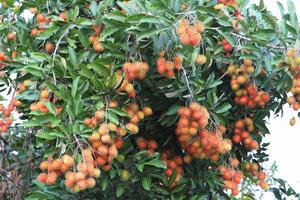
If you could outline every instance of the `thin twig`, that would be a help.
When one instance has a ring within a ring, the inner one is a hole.
[[[247,41],[250,42],[254,40],[252,39],[247,37],[236,33],[231,33],[233,32],[229,33],[233,36],[234,36]],[[285,47],[270,45],[271,44],[266,44],[266,46],[271,48],[280,50],[284,50],[286,49]],[[215,30],[219,30],[220,29],[216,27],[212,27],[207,29]]]
[[[75,27],[77,26],[75,24],[71,24],[65,31],[61,36],[58,41],[56,45],[55,49],[52,55],[53,58],[52,63],[52,67],[54,66],[54,62],[57,52],[59,48],[59,46],[63,38],[64,37],[69,33],[70,29],[74,28]],[[53,74],[52,72],[53,75],[54,83],[56,86],[56,76],[54,72],[53,70]]]
[[[248,38],[239,34],[233,33],[229,33],[234,36],[250,42],[251,41],[253,40],[250,38]],[[287,48],[284,47],[276,46],[268,44],[266,44],[266,46],[272,48],[273,49],[284,50]]]
[[[186,15],[195,14],[198,12],[194,11],[189,11],[185,12],[175,13],[175,15]]]
[[[71,29],[77,26],[75,24],[71,24],[65,31],[61,36],[58,41],[56,45],[55,49],[52,55],[54,59],[56,55],[60,44],[62,39],[63,39],[63,37],[67,35],[70,30]]]
[[[190,93],[192,99],[195,100],[192,89],[191,89],[189,84],[190,84],[188,79],[186,70],[183,68],[182,68],[184,79],[185,77],[186,84]]]

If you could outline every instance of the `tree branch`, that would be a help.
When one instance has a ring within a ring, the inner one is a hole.
[[[242,39],[249,42],[253,41],[254,40],[250,38],[242,35],[241,34],[233,33],[233,32],[229,34],[231,35],[238,38]],[[273,49],[282,50],[286,50],[286,48],[285,47],[270,45],[272,44],[266,44],[266,46]],[[220,29],[216,27],[212,27],[207,29],[215,30],[219,30]]]
[[[231,35],[239,38],[250,42],[253,41],[252,39],[236,33],[230,33]],[[266,46],[271,48],[280,50],[284,50],[287,48],[284,47],[276,46],[268,44],[266,44]]]
[[[190,84],[188,79],[186,70],[183,68],[182,68],[184,79],[185,77],[185,81],[188,89],[190,93],[191,98],[194,100],[195,99],[193,93],[192,89],[190,88]]]
[[[2,140],[5,145],[6,145],[10,144],[0,135],[0,140]]]

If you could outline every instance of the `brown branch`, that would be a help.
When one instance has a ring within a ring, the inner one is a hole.
[[[0,140],[2,140],[5,145],[6,145],[10,144],[0,135]]]

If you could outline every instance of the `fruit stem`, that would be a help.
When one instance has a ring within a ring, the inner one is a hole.
[[[188,79],[186,70],[183,68],[182,67],[183,75],[185,79],[186,84],[190,93],[191,98],[194,100],[195,100],[192,89],[190,88],[190,84]]]

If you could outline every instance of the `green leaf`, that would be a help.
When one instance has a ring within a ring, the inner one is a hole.
[[[220,80],[215,80],[214,82],[208,85],[207,86],[206,88],[208,89],[216,87],[219,85],[220,85],[224,82]]]
[[[128,117],[129,116],[128,113],[123,110],[119,108],[108,108],[108,110],[122,117]]]
[[[37,77],[43,77],[42,69],[43,68],[39,67],[39,65],[35,63],[32,63],[27,65],[23,68],[22,69],[22,70],[27,72]]]
[[[77,18],[79,14],[79,8],[80,7],[76,6],[71,10],[70,15],[71,16],[69,16],[72,21],[76,21]]]
[[[157,168],[167,169],[165,168],[167,168],[164,164],[160,159],[155,159],[144,163],[144,165],[153,166]]]
[[[36,92],[29,90],[27,90],[23,92],[16,96],[18,97],[15,98],[20,99],[32,101],[36,100],[38,98],[39,94]]]
[[[77,56],[75,50],[71,47],[69,45],[68,49],[70,61],[73,67],[77,67],[78,65]]]
[[[207,99],[210,106],[214,105],[215,103],[218,99],[218,97],[216,95],[216,91],[214,90],[209,90],[207,94]]]
[[[258,39],[263,40],[271,40],[275,38],[276,36],[275,30],[271,29],[261,29],[257,31],[252,34],[252,36],[253,36]]]
[[[180,105],[176,104],[175,104],[171,106],[166,113],[166,115],[172,115],[176,114],[178,110],[180,107]]]
[[[269,56],[265,56],[263,59],[265,64],[266,70],[268,73],[272,72],[272,62],[270,57]]]
[[[125,22],[126,18],[126,15],[121,12],[117,10],[115,11],[110,13],[105,16],[106,19],[111,19],[121,22]]]
[[[290,16],[289,20],[291,24],[291,26],[295,28],[297,31],[298,33],[299,29],[299,24],[296,12],[296,8],[293,1],[289,0],[287,2],[288,4],[288,8],[289,18]]]
[[[217,107],[215,111],[217,114],[221,114],[226,112],[230,110],[232,107],[232,105],[230,103],[226,102]]]
[[[284,18],[285,14],[285,10],[282,4],[278,1],[277,2],[277,3],[279,10],[281,14],[281,17]]]
[[[106,37],[110,36],[111,35],[120,30],[121,27],[111,26],[110,27],[106,27],[102,32],[100,36],[100,41],[105,41]]]
[[[117,125],[119,124],[119,121],[117,115],[113,112],[108,112],[107,117],[111,122]]]
[[[36,61],[38,62],[42,62],[48,60],[49,60],[50,57],[46,54],[45,53],[37,52],[32,52],[31,54],[30,52],[30,57]]]
[[[109,70],[101,61],[97,60],[93,62],[89,64],[88,63],[88,68],[92,68],[96,72],[103,77],[108,77],[109,75]]]
[[[42,115],[37,116],[30,120],[27,120],[29,121],[23,123],[24,127],[34,127],[41,126],[45,124],[50,123],[54,125],[55,125],[59,124],[60,120],[61,119],[58,119],[53,115],[49,113],[48,114]]]
[[[259,7],[259,8],[262,12],[263,8],[264,10],[265,8],[264,0],[260,0]]]
[[[143,172],[144,166],[144,164],[138,163],[135,164],[135,165],[140,172]]]
[[[51,132],[44,131],[44,132],[37,134],[36,137],[48,140],[53,140],[59,138],[63,138],[65,137],[64,133],[59,132],[55,132],[49,131]]]
[[[116,195],[118,198],[122,196],[124,194],[125,190],[125,185],[118,185],[116,191]]]
[[[71,93],[72,97],[76,97],[76,95],[77,91],[80,78],[80,76],[77,77],[77,78],[73,80],[71,91]]]
[[[109,184],[108,179],[107,177],[103,177],[100,179],[102,191],[105,191],[108,186],[108,182]]]
[[[45,104],[48,110],[51,114],[56,115],[55,107],[54,106],[51,102],[47,101]]]
[[[156,29],[152,29],[154,28],[148,29],[146,30],[141,33],[138,34],[138,40],[144,39],[145,38],[149,38],[162,32],[170,29],[170,27],[163,27],[165,28]]]
[[[143,176],[141,180],[142,180],[142,185],[145,190],[149,191],[151,187],[151,177],[149,176]]]
[[[97,15],[98,7],[97,3],[94,1],[92,1],[90,5],[90,9],[93,16],[96,16]]]
[[[176,179],[177,175],[177,170],[173,170],[173,172],[170,178],[169,179],[169,186],[171,186]]]
[[[161,21],[159,17],[153,16],[145,16],[141,18],[140,22],[143,23],[153,23],[151,24],[157,23],[161,23]]]
[[[78,36],[81,43],[85,48],[89,48],[90,46],[90,42],[89,44],[88,38],[86,34],[84,34],[82,30],[78,30]]]
[[[47,40],[49,38],[58,31],[58,28],[56,27],[51,27],[47,29],[45,30],[47,31],[41,32],[40,32],[36,38],[39,40]]]

